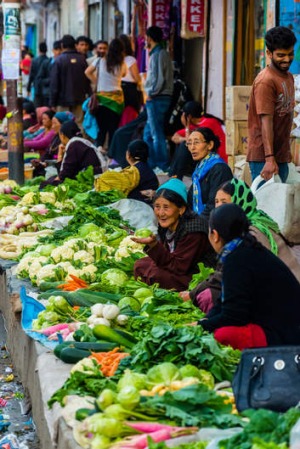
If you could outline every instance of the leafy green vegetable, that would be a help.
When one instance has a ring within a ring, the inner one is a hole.
[[[215,270],[213,268],[207,267],[201,262],[199,264],[198,262],[199,273],[197,273],[193,275],[188,287],[188,290],[192,290],[193,289],[199,284],[204,281],[208,278],[210,274],[214,273]]]
[[[226,379],[231,380],[237,364],[240,359],[240,352],[229,347],[224,347],[217,343],[212,334],[210,334],[202,330],[201,326],[189,326],[175,327],[165,323],[159,323],[154,325],[151,329],[148,328],[145,334],[131,350],[132,364],[138,372],[142,372],[159,363],[166,362],[171,362],[180,367],[186,364],[192,364],[200,368],[211,372],[215,379],[221,381]]]
[[[120,269],[116,268],[112,268],[107,270],[106,270],[102,273],[101,278],[101,283],[108,283],[112,287],[114,286],[121,287],[125,284],[128,279],[128,277],[125,272]]]
[[[242,426],[243,423],[240,417],[231,414],[231,404],[226,403],[223,397],[219,395],[213,390],[208,389],[205,385],[198,384],[194,384],[172,393],[167,391],[163,396],[157,395],[153,397],[147,397],[141,404],[139,408],[146,411],[150,414],[160,413],[163,416],[171,419],[175,421],[177,425],[184,426],[216,426],[220,428],[225,428],[235,426]]]
[[[208,446],[208,442],[202,441],[198,441],[196,442],[191,442],[178,445],[176,445],[176,449],[204,449]],[[148,448],[149,449],[166,449],[170,446],[167,446],[165,442],[162,442],[156,443],[150,438],[149,437]]]
[[[145,374],[137,373],[128,369],[127,369],[119,380],[118,383],[118,390],[122,390],[125,386],[129,385],[133,386],[139,390],[144,389],[146,386],[147,378]]]
[[[279,413],[264,409],[254,410],[248,410],[242,413],[241,415],[251,419],[249,422],[241,433],[220,442],[218,447],[221,449],[275,449],[284,449],[285,446],[277,446],[280,445],[289,443],[289,436],[291,429],[300,417],[300,409],[292,408],[285,413]],[[275,445],[266,446],[266,443],[271,443]]]

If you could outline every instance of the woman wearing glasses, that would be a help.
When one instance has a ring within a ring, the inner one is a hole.
[[[208,218],[210,211],[215,207],[215,199],[216,193],[220,185],[233,178],[232,172],[230,168],[218,154],[218,150],[220,146],[220,140],[210,128],[200,127],[192,132],[186,142],[187,147],[190,152],[193,159],[197,164],[192,176],[192,184],[189,193],[188,199],[194,210],[197,214]]]

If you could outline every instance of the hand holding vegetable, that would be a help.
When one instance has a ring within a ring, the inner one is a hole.
[[[153,234],[149,235],[151,236],[145,237],[136,237],[134,236],[130,238],[134,241],[134,242],[147,245],[151,248],[153,248],[157,243],[156,236]]]

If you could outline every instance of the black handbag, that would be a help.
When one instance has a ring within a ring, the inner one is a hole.
[[[296,406],[300,401],[300,346],[276,346],[272,347],[247,349],[242,352],[241,359],[234,376],[232,387],[238,412],[251,408],[265,408],[273,411],[284,412],[290,408]]]
[[[95,115],[100,106],[98,98],[96,93],[93,93],[90,98],[89,103],[88,101],[88,106],[89,110],[92,115]]]

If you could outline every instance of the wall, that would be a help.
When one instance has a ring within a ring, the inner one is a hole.
[[[209,43],[208,77],[207,78],[207,103],[206,112],[217,116],[224,119],[223,110],[224,97],[225,93],[224,78],[225,63],[224,58],[223,37],[224,21],[223,22],[224,13],[223,0],[211,0],[210,34]]]

